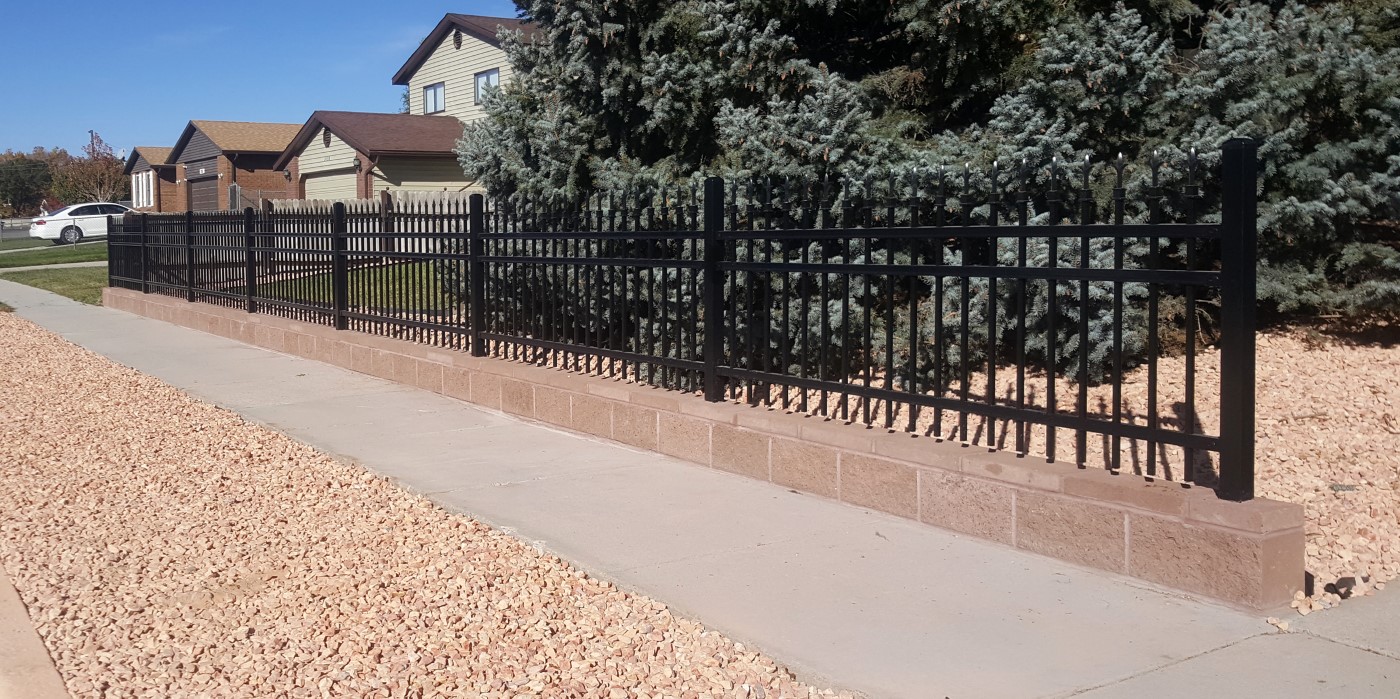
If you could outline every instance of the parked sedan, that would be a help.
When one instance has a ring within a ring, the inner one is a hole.
[[[111,203],[85,203],[65,207],[47,215],[33,219],[30,226],[30,237],[52,240],[57,244],[74,244],[86,238],[106,237],[108,233],[107,216],[122,216],[131,210],[127,206]]]

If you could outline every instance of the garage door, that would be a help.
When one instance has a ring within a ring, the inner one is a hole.
[[[200,180],[190,180],[188,184],[192,210],[199,211],[213,211],[218,209],[218,178],[207,178]]]
[[[324,200],[355,199],[357,191],[355,173],[350,170],[307,175],[305,182],[305,198]]]

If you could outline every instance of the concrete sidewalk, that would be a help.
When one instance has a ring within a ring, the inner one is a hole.
[[[70,263],[64,263],[0,268],[0,275],[12,272],[19,272],[37,270],[104,267],[109,266],[106,260],[94,261]]]
[[[643,593],[774,655],[807,679],[880,697],[1176,697],[1190,691],[1246,697],[1310,696],[1391,697],[1400,695],[1400,647],[1360,643],[1351,608],[1394,636],[1399,609],[1391,598],[1358,601],[1308,619],[1305,632],[1280,634],[1261,618],[1104,574],[767,484],[527,423],[442,396],[121,312],[77,304],[49,293],[0,280],[0,298],[24,316],[81,345],[343,458],[351,459],[455,509],[550,549],[583,569]]]

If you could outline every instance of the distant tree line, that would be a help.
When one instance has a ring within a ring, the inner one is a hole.
[[[127,185],[122,162],[96,132],[90,132],[89,142],[83,149],[82,156],[74,157],[62,148],[48,149],[37,147],[27,153],[8,150],[0,154],[0,216],[34,216],[45,210],[51,211],[64,205],[88,201],[114,201],[126,193]]]

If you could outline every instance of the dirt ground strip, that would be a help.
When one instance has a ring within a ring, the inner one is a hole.
[[[434,697],[778,697],[849,696],[802,685],[774,661],[697,623],[671,614],[664,605],[594,579],[545,553],[306,447],[74,346],[11,314],[0,316],[0,558],[74,697]]]

